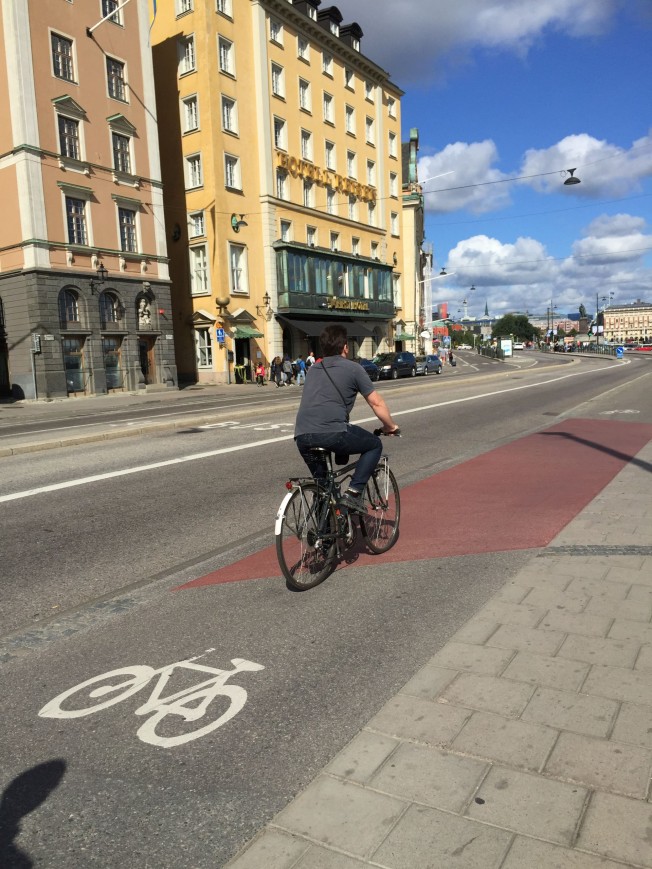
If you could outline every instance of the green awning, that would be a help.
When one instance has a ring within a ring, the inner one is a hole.
[[[233,337],[237,339],[248,338],[260,338],[264,337],[262,333],[258,331],[254,328],[246,325],[242,325],[235,328],[233,333]]]
[[[405,341],[410,340],[414,340],[415,336],[411,334],[405,333],[398,333],[396,334],[395,335],[395,340]]]

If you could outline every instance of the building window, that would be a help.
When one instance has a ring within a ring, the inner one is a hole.
[[[210,328],[195,329],[196,343],[196,355],[198,368],[203,369],[212,369],[213,365],[213,361],[211,335]]]
[[[402,290],[401,283],[399,275],[393,274],[392,276],[394,305],[398,308],[402,308]]]
[[[61,324],[76,323],[80,322],[78,295],[74,290],[64,288],[59,295],[59,319]]]
[[[122,318],[123,309],[116,294],[110,291],[106,291],[101,294],[99,302],[101,324],[103,328],[110,324],[119,322]]]
[[[392,236],[399,236],[399,224],[398,213],[394,212],[391,212],[390,217],[390,229]]]
[[[283,98],[285,96],[284,89],[284,70],[280,65],[273,63],[271,65],[271,75],[272,93],[276,96]]]
[[[330,250],[336,253],[339,249],[339,233],[335,232],[330,232]]]
[[[201,155],[196,154],[186,157],[186,188],[189,189],[201,187],[203,184],[203,176]]]
[[[61,155],[76,160],[80,160],[79,125],[78,121],[59,115],[58,120],[59,142]]]
[[[389,134],[389,154],[392,158],[397,156],[397,138],[395,133],[391,132]]]
[[[113,132],[112,137],[113,165],[115,170],[125,173],[130,174],[131,170],[130,141],[129,137]]]
[[[195,71],[196,66],[195,45],[194,34],[178,40],[179,71],[179,75],[183,75]]]
[[[376,186],[376,165],[374,161],[368,160],[367,163],[367,184],[371,186]]]
[[[323,51],[322,54],[322,72],[332,77],[333,61],[333,56],[329,52]]]
[[[122,337],[110,336],[102,336],[102,352],[105,371],[106,383],[107,389],[119,389],[123,387],[123,379],[120,364]]]
[[[335,144],[329,141],[325,141],[325,164],[327,169],[334,171],[336,167],[335,150]]]
[[[201,237],[205,236],[205,223],[204,210],[201,211],[193,212],[188,215],[189,233],[190,237]]]
[[[368,205],[368,223],[371,227],[376,225],[376,208],[375,203],[371,202]]]
[[[339,36],[339,26],[337,22],[333,20],[332,19],[329,23],[330,31],[334,36]]]
[[[387,103],[388,109],[388,115],[392,118],[396,118],[396,102],[392,97],[388,97]]]
[[[302,79],[299,79],[299,107],[305,111],[311,111],[311,104],[310,83]]]
[[[327,213],[332,214],[336,214],[336,205],[335,192],[332,187],[328,186],[326,189],[326,195]]]
[[[126,101],[125,64],[113,58],[107,56],[106,61],[107,81],[108,91],[109,97],[122,101]]]
[[[324,91],[323,98],[323,113],[324,121],[329,123],[333,123],[333,97],[328,93]]]
[[[177,16],[179,16],[193,11],[193,0],[176,0],[176,12]]]
[[[216,4],[216,8],[217,12],[228,17],[232,17],[232,0],[217,0]]]
[[[125,252],[137,252],[138,248],[137,242],[136,225],[136,212],[130,209],[119,207],[118,212],[121,250]]]
[[[374,119],[367,116],[366,118],[365,127],[366,139],[367,143],[371,144],[375,144],[375,130]]]
[[[297,53],[299,58],[309,63],[309,42],[303,36],[298,36],[297,43]]]
[[[65,201],[68,236],[68,243],[79,245],[88,245],[86,222],[85,206],[86,204],[84,200],[66,196]]]
[[[308,225],[306,232],[306,236],[307,244],[313,247],[317,244],[317,228]]]
[[[239,157],[225,153],[224,163],[225,169],[225,185],[227,188],[241,190],[240,161]]]
[[[74,82],[73,41],[54,33],[51,36],[52,59],[54,75],[58,78]]]
[[[274,143],[276,148],[280,150],[287,150],[287,127],[286,122],[284,119],[274,116]]]
[[[203,295],[208,294],[210,290],[209,283],[209,273],[207,259],[207,250],[206,245],[196,245],[189,248],[190,270],[190,283],[192,295]]]
[[[349,195],[348,202],[348,215],[349,219],[354,221],[357,220],[357,198],[353,195]]]
[[[119,4],[118,0],[102,0],[102,17],[111,16],[108,20],[116,24],[121,24],[121,19],[120,12],[117,11]]]
[[[354,77],[354,72],[349,68],[345,67],[344,72],[344,83],[345,87],[350,89],[354,89],[355,78]]]
[[[356,237],[352,237],[352,254],[356,256],[358,256],[360,251],[360,239]]]
[[[237,108],[236,101],[226,96],[222,95],[222,124],[223,130],[232,133],[237,134],[238,130],[237,113]]]
[[[283,27],[281,23],[276,19],[270,18],[269,24],[270,32],[270,40],[280,45],[283,45]]]
[[[277,169],[276,176],[276,194],[278,199],[287,200],[287,172],[281,169]]]
[[[313,157],[312,138],[311,132],[303,129],[301,130],[300,149],[302,159],[312,161]]]
[[[391,172],[389,178],[389,183],[390,195],[393,197],[398,197],[398,177],[396,173]]]
[[[309,4],[308,3],[307,9],[309,17],[314,20],[317,20],[317,12],[316,8]]]
[[[231,283],[230,289],[232,293],[248,293],[248,282],[246,258],[246,249],[242,246],[233,244],[229,244],[230,279]]]
[[[352,39],[352,48],[356,51],[360,52],[360,41],[358,38],[354,37]]]
[[[356,154],[351,151],[347,151],[347,173],[350,178],[356,178]]]
[[[291,240],[291,222],[286,220],[280,220],[280,237],[282,241],[287,242]]]
[[[219,65],[220,71],[229,75],[234,75],[235,73],[234,50],[233,43],[221,36],[218,36],[218,45]]]
[[[369,101],[373,101],[373,89],[374,91],[373,85],[369,81],[365,81],[365,98]]]
[[[355,117],[355,109],[349,105],[345,105],[345,126],[346,132],[350,134],[355,135],[356,130]]]
[[[371,257],[377,260],[379,259],[379,246],[378,242],[371,241],[370,247]]]
[[[198,97],[194,95],[183,100],[183,115],[184,133],[190,132],[199,129]]]
[[[314,192],[313,182],[308,180],[304,180],[303,185],[303,202],[304,206],[309,208],[313,207],[314,203],[314,199],[313,190]]]

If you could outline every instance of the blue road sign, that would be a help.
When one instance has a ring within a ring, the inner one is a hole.
[[[218,343],[224,343],[225,339],[225,330],[222,328],[216,328],[216,335]]]
[[[619,345],[616,349],[616,357],[619,358],[623,358],[624,354],[624,347]]]

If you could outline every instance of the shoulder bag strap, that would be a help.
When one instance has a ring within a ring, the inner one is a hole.
[[[339,395],[342,400],[346,413],[346,419],[347,425],[349,422],[349,414],[346,403],[345,399],[341,391],[329,373],[324,363],[323,359],[320,364],[322,369],[326,374]]]

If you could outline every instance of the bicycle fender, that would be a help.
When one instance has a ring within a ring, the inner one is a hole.
[[[276,516],[275,525],[275,535],[280,535],[282,528],[282,522],[285,511],[286,506],[292,497],[294,493],[294,489],[293,489],[287,493],[282,502],[279,508]]]

